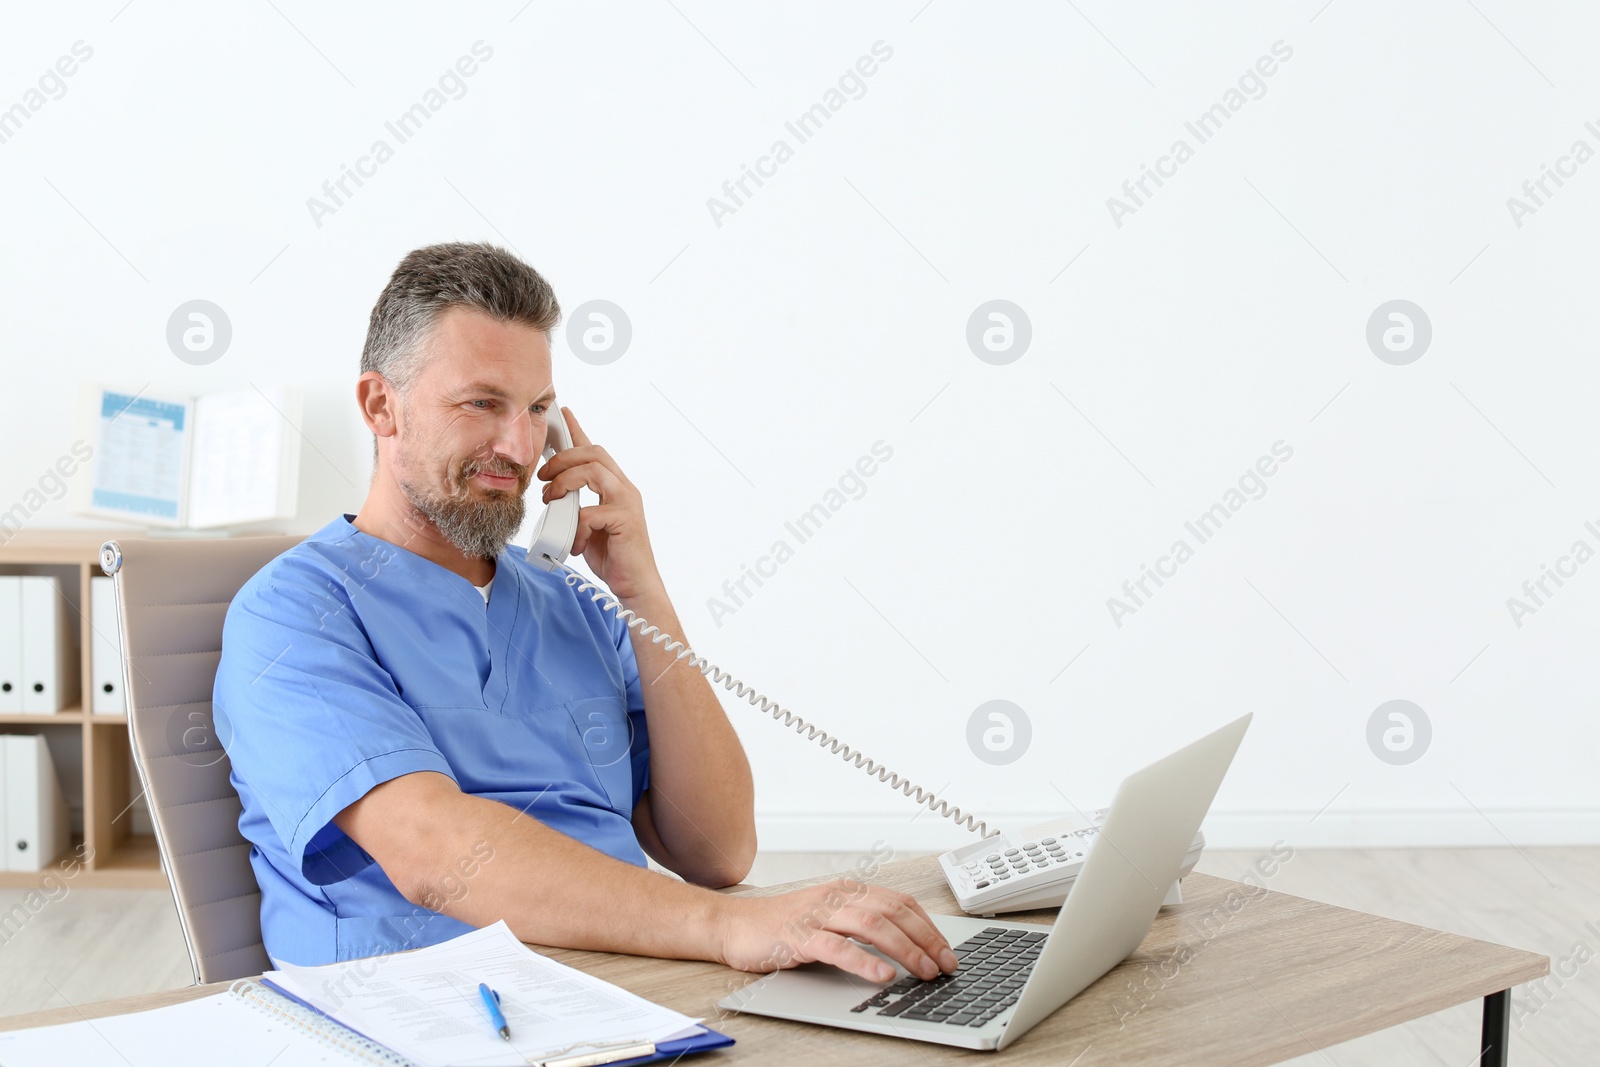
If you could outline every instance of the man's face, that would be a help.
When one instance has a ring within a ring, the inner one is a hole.
[[[424,361],[400,404],[399,427],[389,447],[396,478],[409,503],[467,556],[493,559],[523,523],[523,496],[538,464],[546,436],[547,417],[561,418],[554,406],[549,345],[542,331],[521,324],[501,322],[474,310],[452,307],[437,320]]]

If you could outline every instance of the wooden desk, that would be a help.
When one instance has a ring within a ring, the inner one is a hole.
[[[1163,910],[1136,953],[1002,1054],[1008,1064],[1072,1064],[1076,1067],[1124,1064],[1265,1065],[1324,1048],[1476,998],[1485,998],[1484,1063],[1504,1064],[1509,988],[1549,973],[1548,957],[1193,873],[1184,882],[1185,904]],[[702,1060],[709,1067],[728,1059],[855,1065],[969,1063],[982,1053],[721,1011],[715,1002],[755,978],[711,964],[541,948],[550,956],[691,1016],[738,1039],[736,1047]],[[227,988],[218,984],[0,1019],[1,1030],[121,1013],[207,995]],[[914,894],[932,913],[961,914],[932,857],[884,865],[873,881]],[[829,880],[825,878],[765,889],[737,889],[760,896]],[[1007,918],[1048,924],[1054,913],[1035,912]]]

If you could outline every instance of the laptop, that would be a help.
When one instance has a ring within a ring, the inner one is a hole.
[[[1248,714],[1126,778],[1118,789],[1097,839],[1053,924],[1048,927],[959,916],[932,915],[935,925],[948,940],[961,963],[955,973],[924,982],[897,965],[894,981],[874,984],[826,964],[812,963],[770,975],[717,1002],[725,1009],[973,1049],[1002,1050],[1129,956],[1144,938],[1180,868],[1251,720]],[[874,948],[862,947],[894,964]]]

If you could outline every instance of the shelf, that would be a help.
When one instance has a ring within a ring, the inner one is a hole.
[[[58,713],[16,713],[12,712],[0,713],[0,725],[15,724],[81,724],[89,718],[78,708],[71,708]]]
[[[80,871],[83,885],[98,888],[167,888],[168,884],[165,874],[160,868],[159,851],[154,837],[150,835],[134,835],[122,841],[109,857],[98,858],[93,870]]]
[[[82,812],[82,827],[73,848],[86,841],[92,850],[90,863],[81,863],[74,850],[39,872],[0,872],[0,887],[43,887],[47,878],[60,878],[72,887],[165,888],[167,884],[152,835],[129,835],[131,806],[139,797],[130,759],[129,723],[126,713],[93,714],[94,672],[91,660],[98,635],[117,633],[116,619],[93,619],[92,580],[100,574],[100,546],[107,540],[136,541],[151,535],[135,528],[26,529],[17,532],[0,543],[0,574],[50,573],[61,581],[63,597],[77,609],[77,689],[82,699],[64,693],[75,705],[56,713],[0,712],[0,732],[41,732],[40,727],[72,726],[82,770],[77,795],[67,797],[72,807]]]
[[[0,712],[0,725],[65,724],[76,724],[89,723],[99,725],[116,725],[127,727],[127,718],[125,713],[85,713],[81,707],[74,706],[57,713],[32,713]]]
[[[69,870],[81,841],[75,835],[71,849],[41,871],[0,871],[0,889],[40,887],[47,876],[52,875],[69,886],[87,888],[167,888],[167,881],[159,863],[159,854],[154,837],[150,835],[134,835],[122,841],[110,855],[97,857],[92,869],[79,861],[76,873],[70,876],[63,873],[63,863]]]
[[[145,532],[136,528],[110,529],[64,529],[36,530],[24,528],[16,533],[0,547],[0,564],[75,564],[85,562],[94,564],[94,573],[100,573],[98,564],[100,547],[106,541],[147,536]]]

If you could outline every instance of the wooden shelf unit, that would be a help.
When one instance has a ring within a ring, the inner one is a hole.
[[[91,705],[93,635],[96,629],[115,639],[117,620],[91,620],[90,577],[100,576],[100,547],[106,540],[144,536],[140,530],[22,530],[0,545],[0,574],[59,573],[70,567],[77,577],[79,688],[84,703],[53,714],[0,712],[0,732],[29,732],[11,727],[30,726],[77,726],[81,742],[83,835],[75,835],[70,852],[38,872],[0,872],[0,888],[40,886],[52,874],[71,885],[119,888],[163,888],[167,885],[152,835],[132,834],[130,810],[137,794],[132,779],[126,714],[95,714],[87,710]],[[88,845],[86,861],[77,862],[80,845]]]

